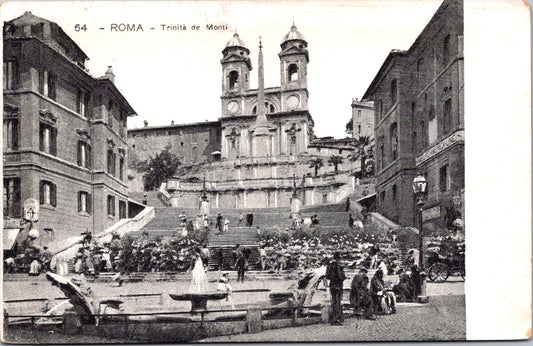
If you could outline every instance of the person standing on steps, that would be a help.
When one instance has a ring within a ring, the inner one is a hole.
[[[219,212],[216,218],[216,222],[215,227],[217,228],[218,232],[218,234],[221,234],[223,230],[222,227],[223,218],[221,214]]]
[[[230,223],[228,218],[226,217],[224,217],[223,222],[223,233],[227,233],[229,230],[229,223]]]
[[[235,249],[234,251],[235,265],[237,272],[237,282],[241,282],[241,284],[244,280],[244,275],[246,264],[246,257],[243,250],[241,249],[239,244],[237,244]]]
[[[247,215],[247,227],[252,227],[253,225],[253,218],[254,218],[252,213],[251,212],[250,210]]]
[[[244,219],[244,217],[241,211],[239,214],[237,227],[240,227]]]
[[[344,321],[344,318],[342,310],[342,304],[343,282],[346,278],[344,271],[340,263],[341,255],[340,257],[340,252],[335,252],[332,260],[328,263],[326,271],[326,277],[329,281],[329,285],[331,297],[332,310],[331,323],[333,325],[342,325]]]

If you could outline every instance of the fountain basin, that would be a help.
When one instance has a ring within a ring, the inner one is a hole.
[[[228,294],[227,292],[211,291],[210,292],[196,293],[191,293],[175,294],[169,293],[169,295],[173,300],[180,301],[191,301],[191,313],[203,312],[207,310],[207,300],[221,300],[227,298]]]

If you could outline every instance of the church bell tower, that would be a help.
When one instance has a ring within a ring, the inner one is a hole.
[[[222,93],[221,97],[222,103],[222,116],[225,117],[243,115],[244,110],[244,106],[242,97],[245,91],[249,89],[250,72],[253,68],[249,56],[250,52],[246,47],[244,43],[236,32],[228,42],[222,52],[223,56],[221,61],[222,69]]]
[[[281,101],[282,111],[301,110],[308,110],[307,70],[307,65],[309,62],[309,56],[307,46],[307,42],[301,33],[297,29],[297,27],[293,24],[289,33],[286,34],[281,44],[281,52],[278,54],[280,58]]]

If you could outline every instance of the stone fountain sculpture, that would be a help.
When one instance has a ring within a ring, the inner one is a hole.
[[[206,274],[201,257],[199,256],[195,260],[195,265],[192,271],[191,286],[190,284],[189,292],[179,294],[169,293],[169,296],[173,299],[179,301],[191,301],[191,313],[195,313],[202,312],[207,310],[207,301],[212,300],[221,300],[226,298],[228,294],[227,292],[212,291],[208,290]]]

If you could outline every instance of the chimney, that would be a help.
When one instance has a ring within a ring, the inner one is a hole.
[[[148,125],[148,121],[146,120],[144,120],[144,127],[147,127]]]
[[[115,80],[115,76],[113,72],[112,66],[108,66],[108,68],[106,72],[105,73],[105,77],[111,81],[113,84]]]

